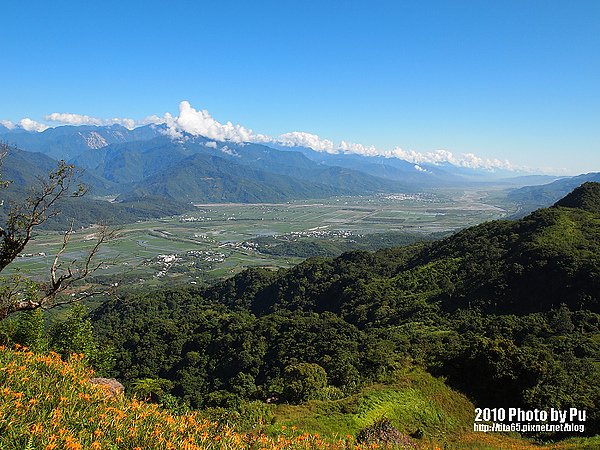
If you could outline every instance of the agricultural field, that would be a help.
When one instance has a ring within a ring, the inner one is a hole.
[[[228,277],[250,266],[275,267],[289,267],[312,255],[304,249],[298,250],[300,244],[311,244],[311,248],[328,245],[326,255],[355,248],[376,248],[372,237],[386,236],[379,246],[431,238],[485,221],[507,217],[517,209],[514,205],[502,204],[501,197],[482,190],[412,194],[385,194],[368,197],[337,197],[328,199],[297,201],[280,204],[197,204],[195,213],[133,223],[120,227],[118,238],[103,247],[99,257],[105,262],[96,275],[97,280],[118,283],[157,285],[165,282],[198,283]],[[41,278],[47,276],[49,267],[62,241],[62,234],[55,232],[39,232],[12,266],[32,276]],[[94,226],[74,232],[63,261],[81,258],[94,241]]]

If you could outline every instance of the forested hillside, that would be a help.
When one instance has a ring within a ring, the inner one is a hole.
[[[597,201],[600,184],[586,184],[554,207],[537,211],[519,221],[496,221],[469,228],[443,240],[374,252],[351,252],[334,259],[313,258],[289,270],[251,269],[212,287],[144,293],[130,292],[105,304],[94,313],[95,328],[102,342],[114,346],[117,359],[115,374],[129,384],[145,378],[169,380],[172,394],[194,407],[233,406],[244,400],[257,399],[296,403],[312,398],[331,399],[342,398],[373,382],[389,382],[400,369],[416,365],[445,377],[450,385],[467,394],[477,405],[494,407],[555,408],[577,407],[588,410],[587,433],[598,433],[600,396],[600,213]],[[298,380],[314,380],[306,385]]]
[[[60,207],[61,214],[54,215],[41,227],[56,230],[66,230],[73,224],[76,228],[98,223],[117,224],[131,223],[141,219],[146,219],[184,213],[192,210],[193,206],[183,201],[150,196],[139,196],[131,195],[126,201],[110,202],[94,198],[92,194],[103,195],[114,191],[116,185],[112,182],[76,168],[71,182],[73,186],[80,184],[88,191],[85,203],[77,198],[63,198]],[[4,145],[1,150],[7,153],[1,159],[2,180],[10,183],[3,192],[0,207],[0,222],[5,223],[14,205],[22,205],[25,198],[31,195],[32,190],[41,188],[40,181],[47,177],[48,173],[57,167],[58,162],[43,154],[24,151],[14,147]]]

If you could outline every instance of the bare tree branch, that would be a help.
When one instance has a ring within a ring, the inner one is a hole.
[[[85,188],[80,184],[73,186],[77,173],[75,166],[68,164],[64,161],[59,161],[57,168],[49,173],[47,179],[41,180],[39,186],[33,190],[21,205],[11,208],[5,228],[0,228],[0,272],[21,253],[31,238],[31,234],[34,228],[60,213],[54,208],[61,199],[68,197],[79,197],[85,193]],[[0,144],[0,155],[5,155],[11,150],[7,144]]]
[[[116,231],[100,225],[96,234],[96,241],[83,260],[73,260],[63,268],[61,261],[67,251],[74,227],[73,220],[64,235],[62,243],[51,264],[49,283],[39,284],[18,274],[14,275],[0,283],[0,320],[19,310],[47,309],[55,306],[81,300],[100,293],[83,291],[80,286],[81,282],[99,269],[104,263],[95,261],[103,244],[116,237]],[[75,184],[78,173],[74,166],[60,160],[56,168],[50,172],[46,178],[40,179],[38,184],[24,201],[11,209],[4,228],[0,228],[0,273],[20,254],[31,239],[33,230],[38,226],[61,213],[56,207],[63,198],[83,196],[87,190],[80,184]],[[0,164],[10,148],[7,144],[0,144]],[[9,182],[3,181],[0,175],[0,188],[8,186]]]

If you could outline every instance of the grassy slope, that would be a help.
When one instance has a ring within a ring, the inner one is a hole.
[[[459,435],[467,430],[472,424],[473,405],[462,395],[451,390],[440,380],[419,369],[413,368],[398,375],[396,383],[392,385],[375,385],[364,389],[358,394],[336,401],[312,401],[302,406],[278,405],[273,412],[278,420],[287,425],[295,425],[304,430],[324,434],[356,435],[359,430],[371,424],[379,418],[385,416],[402,432],[410,434],[420,430],[427,437],[443,439],[447,436]]]
[[[396,383],[389,385],[376,385],[363,389],[359,394],[336,401],[311,401],[302,405],[277,405],[273,411],[279,426],[295,427],[304,432],[323,435],[356,436],[359,430],[371,424],[380,417],[387,417],[402,433],[411,434],[418,430],[423,433],[423,438],[414,440],[424,449],[463,449],[467,450],[526,449],[593,449],[600,448],[600,437],[584,439],[572,439],[549,445],[539,445],[515,435],[507,435],[492,433],[472,433],[474,406],[465,396],[450,389],[443,382],[420,369],[413,368],[398,375]]]
[[[197,413],[176,416],[154,405],[123,397],[109,397],[101,388],[90,385],[87,381],[92,374],[78,356],[65,363],[55,354],[37,355],[25,350],[16,351],[0,346],[0,450],[45,449],[189,449],[242,449],[249,448],[290,449],[362,449],[351,436],[364,426],[385,415],[403,432],[412,432],[420,428],[426,437],[417,441],[422,448],[492,449],[550,449],[598,448],[599,438],[573,440],[550,446],[536,446],[516,437],[470,432],[472,404],[463,396],[447,388],[443,382],[418,369],[404,372],[393,386],[377,385],[363,390],[360,394],[339,401],[319,402],[315,401],[299,406],[278,405],[272,409],[277,419],[274,425],[267,425],[245,433],[237,432],[227,426],[209,422]]]

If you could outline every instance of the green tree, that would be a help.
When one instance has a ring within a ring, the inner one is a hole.
[[[286,400],[294,403],[298,403],[318,397],[320,392],[327,386],[327,375],[325,369],[319,365],[314,363],[300,363],[287,366],[284,370],[284,382],[283,395]]]
[[[43,310],[39,309],[32,311],[26,311],[22,313],[16,322],[15,332],[13,338],[14,341],[29,348],[33,351],[38,353],[43,352],[48,349],[48,336],[45,329],[45,320]]]
[[[112,366],[112,350],[110,347],[100,348],[94,337],[93,327],[84,305],[77,303],[71,306],[71,309],[66,319],[53,325],[50,331],[50,347],[65,358],[69,357],[72,353],[82,354],[86,357],[94,369],[102,373],[110,370]]]
[[[550,319],[550,324],[553,329],[559,334],[569,334],[573,332],[575,328],[571,318],[571,313],[568,307],[563,302],[557,310],[551,312]]]
[[[132,382],[132,392],[137,396],[145,400],[155,402],[162,401],[163,398],[173,386],[172,382],[168,380],[160,378],[146,378],[142,379],[137,379]]]

